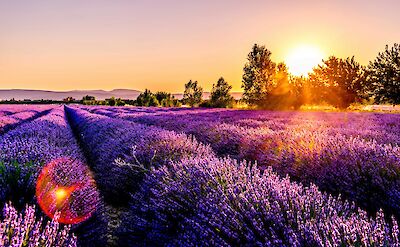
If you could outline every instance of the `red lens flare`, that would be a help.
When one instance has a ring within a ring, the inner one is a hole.
[[[58,211],[60,215],[58,222],[65,224],[76,224],[87,220],[93,213],[96,209],[99,202],[99,194],[96,188],[95,182],[88,167],[81,162],[67,157],[63,157],[52,161],[43,168],[36,185],[36,195],[39,206],[52,220]]]

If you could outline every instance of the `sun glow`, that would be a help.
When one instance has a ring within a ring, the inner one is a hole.
[[[322,51],[316,47],[312,46],[299,46],[290,51],[286,57],[285,61],[288,67],[290,73],[296,76],[307,76],[308,73],[311,72],[314,67],[321,63],[324,58],[324,55]]]
[[[57,188],[55,192],[56,200],[57,204],[60,204],[65,202],[68,198],[70,194],[70,192],[63,188],[58,188],[58,190]]]
[[[55,193],[56,195],[57,200],[60,201],[65,199],[67,195],[67,193],[65,189],[61,188],[59,189],[57,189]]]
[[[51,218],[55,217],[56,213],[59,213],[58,222],[65,224],[77,224],[86,220],[95,212],[99,202],[99,196],[95,182],[88,167],[75,159],[66,157],[62,157],[51,161],[43,167],[36,184],[36,197],[39,205],[45,214]]]

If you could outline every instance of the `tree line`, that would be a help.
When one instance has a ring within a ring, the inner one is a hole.
[[[240,101],[250,107],[262,109],[297,109],[306,104],[313,105],[328,104],[340,109],[344,109],[355,103],[400,104],[400,45],[396,43],[391,47],[387,46],[383,52],[378,53],[377,57],[365,67],[356,61],[354,57],[340,58],[331,56],[316,66],[308,76],[295,76],[290,74],[285,63],[275,63],[271,58],[272,53],[265,46],[256,44],[252,48],[248,55],[243,70],[242,84],[243,95]],[[119,105],[130,104],[138,106],[147,106],[178,107],[183,104],[193,107],[212,107],[225,108],[234,107],[238,103],[231,95],[232,86],[222,77],[213,85],[208,101],[203,99],[203,90],[197,81],[191,80],[185,84],[184,94],[181,100],[176,99],[171,93],[163,92],[154,93],[147,89],[139,95],[136,100],[125,102],[120,99],[110,98],[103,103],[109,105]],[[84,99],[83,102],[94,103],[94,99]]]
[[[378,53],[377,57],[366,66],[362,66],[354,57],[340,58],[331,56],[318,65],[307,76],[294,76],[289,73],[285,63],[275,63],[271,58],[272,53],[264,46],[255,44],[247,57],[247,61],[243,69],[242,85],[243,91],[243,96],[241,101],[252,107],[263,109],[297,109],[306,104],[314,105],[329,104],[340,109],[344,109],[355,103],[400,104],[400,44],[395,44],[391,47],[387,46],[383,52]],[[203,91],[196,80],[186,83],[182,103],[190,106],[215,107],[234,107],[235,101],[230,93],[232,87],[221,77],[213,86],[209,100],[202,100]]]
[[[213,86],[208,100],[203,100],[203,90],[197,81],[193,81],[191,80],[185,84],[185,88],[183,98],[179,100],[169,93],[163,92],[159,92],[153,93],[147,89],[142,93],[138,97],[134,102],[134,105],[139,106],[152,106],[175,107],[183,105],[181,104],[187,105],[193,107],[199,106],[200,107],[216,107],[222,108],[233,107],[235,103],[235,99],[232,97],[230,92],[232,88],[232,86],[228,84],[222,76]]]
[[[312,72],[306,77],[297,77],[289,74],[286,65],[282,63],[277,64],[271,60],[271,53],[266,47],[255,44],[252,49],[247,58],[247,62],[244,67],[244,72],[242,81],[243,95],[243,101],[252,106],[264,109],[282,109],[292,108],[296,109],[305,104],[317,104],[326,103],[341,109],[347,108],[353,103],[361,103],[367,101],[376,103],[393,104],[400,104],[400,44],[395,44],[391,47],[387,46],[383,52],[380,52],[374,60],[370,62],[368,66],[362,66],[356,61],[354,57],[343,58],[339,58],[332,56],[314,68]]]

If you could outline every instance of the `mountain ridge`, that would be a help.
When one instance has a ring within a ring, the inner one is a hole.
[[[58,91],[47,90],[25,89],[0,89],[0,100],[11,100],[9,99],[21,100],[27,99],[34,100],[42,100],[40,99],[49,100],[62,100],[68,97],[72,97],[76,99],[80,99],[86,95],[90,95],[96,97],[96,99],[102,100],[113,97],[127,99],[136,99],[141,92],[137,90],[129,89],[116,89],[108,91],[106,90],[80,90]]]

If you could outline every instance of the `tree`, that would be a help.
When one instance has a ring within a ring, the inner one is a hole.
[[[313,102],[312,101],[312,95],[310,85],[308,82],[307,78],[303,76],[295,76],[291,75],[290,77],[289,75],[289,86],[291,91],[291,95],[293,98],[293,102],[292,107],[293,105],[294,109],[298,109],[304,104]]]
[[[288,69],[285,63],[279,63],[275,68],[275,72],[274,72],[270,87],[270,91],[265,97],[264,101],[259,105],[265,109],[288,109],[293,107],[296,99],[293,97],[295,96],[292,92],[291,84],[289,82],[289,74]]]
[[[197,81],[194,81],[194,83],[191,79],[189,82],[185,84],[185,89],[183,97],[183,101],[184,103],[189,105],[192,107],[201,103],[202,99],[203,89],[199,86]]]
[[[117,98],[115,104],[117,106],[125,106],[125,102],[120,98]]]
[[[111,97],[110,99],[106,99],[106,105],[113,106],[117,105],[116,104],[116,100],[115,97]]]
[[[145,90],[145,91],[138,96],[136,100],[135,105],[140,106],[147,106],[145,107],[154,106],[159,106],[159,103],[156,97],[150,90],[146,89]]]
[[[174,96],[170,94],[172,93],[162,92],[157,92],[156,91],[155,96],[160,104],[161,106],[166,107],[171,107],[178,106],[178,100],[174,98]]]
[[[85,101],[95,101],[96,100],[94,96],[91,96],[88,95],[84,96],[82,100]]]
[[[83,97],[82,100],[82,104],[87,105],[94,105],[96,104],[96,100],[94,96],[91,96],[87,95]]]
[[[106,105],[113,106],[124,106],[125,104],[125,102],[120,98],[115,98],[114,96],[109,99],[104,100],[106,101]]]
[[[371,88],[372,95],[377,103],[381,103],[400,104],[400,44],[395,43],[393,47],[389,48],[387,44],[385,51],[378,54],[375,60],[369,63],[368,70],[368,81]]]
[[[213,107],[221,108],[232,107],[234,100],[234,98],[230,95],[230,91],[233,87],[227,83],[222,76],[217,82],[216,84],[213,84],[213,86],[210,97],[210,105]]]
[[[243,95],[243,99],[246,103],[259,106],[263,105],[267,97],[274,88],[274,81],[275,69],[276,65],[271,59],[271,52],[263,46],[255,44],[252,49],[252,50],[248,55],[247,60],[248,60],[243,69],[244,72],[242,80]]]
[[[366,75],[364,67],[355,61],[354,57],[345,59],[342,59],[332,56],[327,60],[323,61],[323,64],[316,67],[310,75],[310,82],[313,86],[313,93],[322,97],[316,100],[323,100],[331,104],[336,107],[343,109],[348,107],[352,103],[357,102],[366,97],[366,86],[365,81]]]

